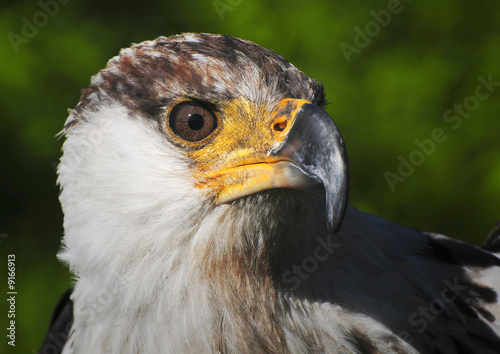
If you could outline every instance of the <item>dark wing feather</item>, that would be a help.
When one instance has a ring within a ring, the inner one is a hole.
[[[489,251],[493,250],[485,246],[481,248],[454,239],[429,237],[428,244],[434,259],[452,266],[457,266],[462,270],[457,273],[456,283],[462,290],[448,307],[455,306],[466,321],[464,325],[464,333],[449,334],[449,337],[457,347],[457,353],[475,353],[480,348],[480,353],[500,353],[500,337],[492,329],[496,319],[496,314],[492,313],[487,309],[489,305],[495,305],[498,301],[498,289],[491,288],[478,282],[476,278],[466,274],[465,268],[480,270],[487,273],[500,267],[500,259]],[[500,231],[498,227],[489,237],[486,245],[496,246],[497,250],[500,245]],[[469,345],[473,345],[475,349],[471,349]],[[440,316],[446,315],[444,311]]]
[[[483,248],[491,252],[495,253],[499,253],[500,251],[500,222],[499,220],[496,227],[489,235],[483,246]]]
[[[73,303],[70,297],[74,289],[68,289],[60,299],[54,312],[51,320],[49,330],[38,352],[39,354],[54,353],[61,353],[68,337],[69,332],[73,323]]]

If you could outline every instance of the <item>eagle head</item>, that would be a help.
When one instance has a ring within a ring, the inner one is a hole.
[[[321,199],[325,223],[332,231],[339,228],[347,204],[348,184],[348,166],[343,140],[334,122],[322,108],[325,98],[322,85],[308,77],[279,55],[250,42],[222,35],[186,34],[135,44],[110,60],[106,68],[92,78],[91,85],[82,91],[82,99],[66,121],[64,151],[58,171],[62,205],[65,215],[65,251],[79,250],[75,257],[103,253],[96,250],[109,249],[114,252],[153,249],[163,242],[193,244],[196,237],[211,236],[225,219],[231,219],[236,226],[249,228],[263,220],[268,239],[280,228],[287,229],[307,214],[306,199]]]
[[[78,280],[73,297],[80,305],[79,322],[89,324],[99,316],[116,317],[127,313],[168,312],[173,305],[190,307],[185,297],[212,298],[216,303],[226,296],[248,296],[248,302],[259,296],[272,296],[279,268],[310,241],[304,235],[305,228],[335,231],[340,227],[347,204],[348,184],[348,168],[344,142],[334,122],[322,108],[325,98],[322,85],[308,77],[279,55],[250,42],[222,35],[184,34],[133,45],[110,60],[105,68],[92,78],[90,86],[83,90],[81,100],[68,118],[63,133],[66,138],[58,171],[65,232],[60,258],[68,264]],[[102,306],[91,315],[86,308],[96,307],[95,294],[105,289],[114,306]],[[196,290],[188,286],[207,280],[207,285]],[[266,290],[256,295],[253,291],[262,285]]]

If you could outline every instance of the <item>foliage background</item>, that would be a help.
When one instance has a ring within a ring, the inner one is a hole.
[[[340,127],[347,143],[352,171],[351,203],[361,209],[397,222],[442,233],[480,244],[500,216],[500,151],[499,132],[500,90],[494,92],[454,131],[443,119],[444,112],[475,93],[479,74],[500,82],[500,3],[484,0],[474,1],[442,0],[438,2],[401,1],[402,12],[391,16],[390,21],[348,62],[340,47],[341,42],[353,45],[357,27],[364,32],[365,26],[374,19],[372,11],[379,12],[396,0],[370,1],[354,0],[347,2],[324,0],[298,1],[289,0],[271,1],[261,0],[179,1],[153,0],[142,2],[104,1],[65,1],[28,42],[19,45],[17,54],[8,37],[9,32],[22,36],[23,17],[31,21],[42,8],[39,2],[22,0],[0,5],[0,201],[0,223],[1,275],[6,273],[6,254],[16,254],[17,320],[16,353],[34,353],[41,342],[57,299],[70,284],[69,271],[56,260],[62,229],[62,213],[58,203],[55,171],[62,141],[55,138],[67,116],[67,109],[76,106],[80,91],[119,49],[132,43],[183,32],[202,32],[223,33],[248,39],[280,53],[308,75],[324,83],[330,104],[327,109]],[[400,155],[406,158],[417,148],[413,140],[429,138],[434,128],[442,128],[449,137],[402,183],[397,183],[392,193],[384,177],[386,171],[397,173]],[[1,346],[6,346],[7,304],[0,302]],[[6,275],[0,287],[5,290]]]

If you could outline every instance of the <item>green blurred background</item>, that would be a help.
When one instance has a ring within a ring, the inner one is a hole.
[[[500,88],[492,87],[487,99],[477,99],[478,76],[500,82],[500,3],[492,1],[464,1],[442,0],[438,2],[400,1],[294,1],[236,0],[202,1],[186,0],[177,2],[152,0],[143,2],[42,0],[5,2],[0,7],[0,145],[0,248],[2,252],[2,275],[6,274],[7,254],[16,254],[17,332],[15,352],[6,346],[7,302],[1,301],[2,347],[10,352],[31,353],[39,346],[58,298],[71,282],[67,269],[56,260],[62,229],[62,213],[59,206],[55,171],[62,141],[55,138],[67,116],[67,109],[77,105],[80,89],[88,85],[90,77],[106,65],[107,60],[132,43],[183,32],[203,32],[222,33],[248,39],[283,55],[308,75],[324,83],[329,103],[327,109],[339,125],[347,143],[352,172],[351,203],[361,209],[400,223],[431,230],[475,243],[481,243],[500,217],[500,147],[499,136]],[[410,176],[390,187],[384,174],[388,171],[397,175],[401,157],[408,160],[411,153],[414,159],[425,156]],[[435,128],[443,130],[447,137],[429,156],[416,152],[415,139],[428,139]],[[447,110],[468,103],[460,127],[443,120]],[[27,22],[39,24],[29,30]],[[342,49],[351,49],[351,54],[346,56]]]

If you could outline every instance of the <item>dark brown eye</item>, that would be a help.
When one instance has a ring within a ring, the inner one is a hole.
[[[203,140],[211,134],[217,127],[217,120],[214,114],[206,107],[200,104],[192,102],[183,102],[172,109],[169,118],[169,127],[175,134],[186,141],[195,142]]]

